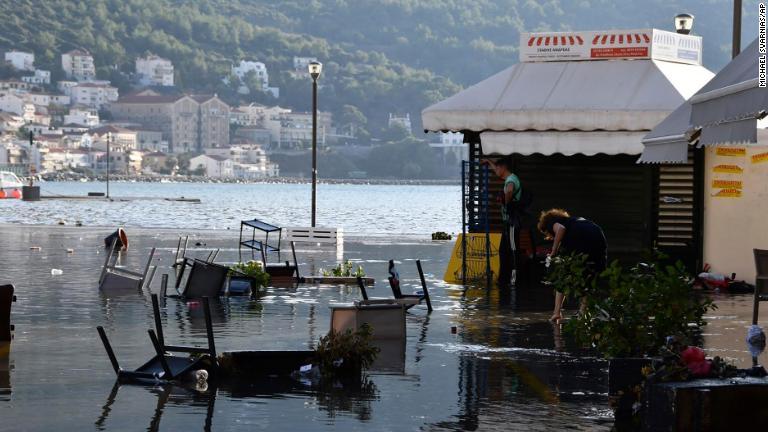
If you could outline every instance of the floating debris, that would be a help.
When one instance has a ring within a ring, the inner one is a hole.
[[[66,252],[69,254],[73,254],[74,253],[74,249],[70,248],[67,248]]]
[[[41,247],[39,246],[31,246],[29,249],[32,251],[41,251]]]
[[[51,275],[61,275],[63,274],[63,270],[54,268],[52,268],[51,271]]]

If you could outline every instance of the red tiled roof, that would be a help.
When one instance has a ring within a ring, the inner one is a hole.
[[[185,95],[137,95],[129,95],[119,98],[117,102],[119,104],[123,103],[130,104],[151,104],[172,103],[177,101],[185,97]]]

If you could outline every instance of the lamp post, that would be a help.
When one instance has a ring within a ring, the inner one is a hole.
[[[686,35],[691,32],[694,20],[694,16],[690,14],[686,13],[682,13],[675,16],[675,28],[677,33]]]
[[[309,73],[313,81],[312,88],[312,198],[311,221],[311,227],[316,227],[316,193],[317,171],[317,81],[322,71],[322,63],[315,61],[313,61],[308,64]]]
[[[742,16],[742,0],[734,0],[733,17],[732,49],[732,58],[735,58],[740,52],[741,38]]]
[[[106,151],[106,163],[107,161],[106,170],[106,197],[108,200],[110,195],[109,190],[109,186],[110,164],[110,150],[111,132],[107,132]]]

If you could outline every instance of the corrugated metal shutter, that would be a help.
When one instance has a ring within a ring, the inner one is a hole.
[[[658,182],[656,198],[657,225],[655,241],[658,248],[673,258],[682,260],[691,271],[700,268],[701,224],[701,199],[698,182],[702,181],[696,175],[698,168],[695,158],[699,157],[692,148],[689,152],[688,164],[660,165],[658,169]]]

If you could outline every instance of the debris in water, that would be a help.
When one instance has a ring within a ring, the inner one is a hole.
[[[61,275],[63,274],[63,270],[54,268],[52,268],[51,271],[51,275]]]
[[[32,251],[41,251],[41,247],[39,246],[31,246],[30,249]]]
[[[66,250],[68,254],[72,254],[74,253],[74,249],[70,248],[66,248],[68,249]]]

